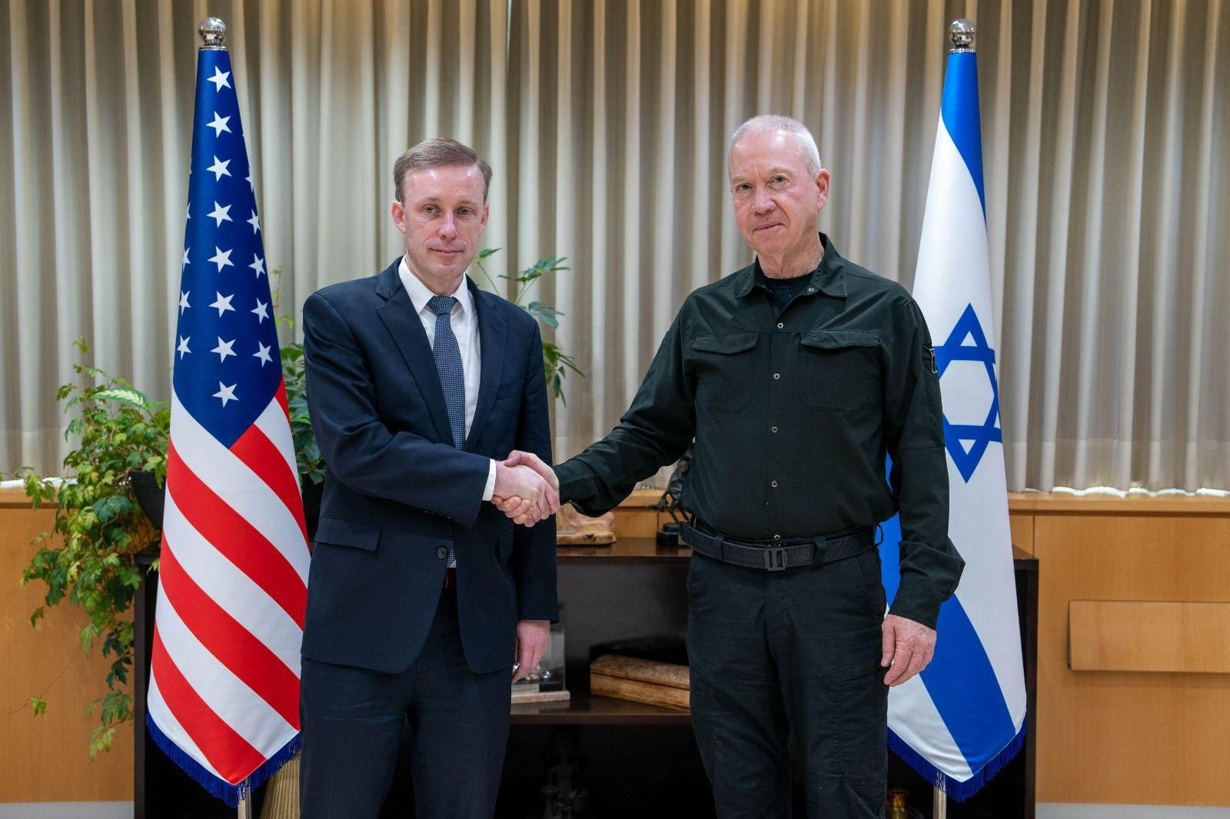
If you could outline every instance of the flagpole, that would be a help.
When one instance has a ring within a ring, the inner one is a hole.
[[[949,35],[951,44],[950,53],[974,52],[973,43],[976,31],[973,22],[963,18],[953,21],[949,28]],[[933,789],[933,798],[932,819],[946,819],[947,813],[947,793],[936,785]]]
[[[251,789],[246,787],[241,790],[243,794],[239,799],[237,807],[237,819],[252,819],[251,798]]]

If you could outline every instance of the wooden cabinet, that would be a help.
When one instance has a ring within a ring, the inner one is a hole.
[[[497,817],[515,819],[543,816],[543,788],[557,760],[552,749],[562,741],[574,748],[575,782],[590,793],[586,817],[669,816],[707,817],[715,814],[691,729],[689,712],[588,695],[590,650],[596,644],[653,636],[683,638],[686,627],[686,578],[690,549],[657,548],[651,538],[622,538],[611,546],[559,548],[559,588],[565,637],[565,680],[572,697],[569,703],[515,704]]]
[[[655,635],[683,637],[686,629],[686,576],[691,549],[657,547],[651,538],[622,538],[610,547],[572,547],[559,549],[559,586],[566,640],[566,684],[572,695],[571,702],[515,705],[498,816],[514,819],[542,816],[542,790],[554,762],[550,749],[562,731],[575,749],[576,781],[591,794],[586,815],[598,819],[633,815],[707,817],[715,813],[686,712],[588,695],[590,650],[595,644]],[[1025,747],[1001,774],[967,803],[949,802],[948,815],[954,819],[1034,819],[1035,741],[1030,733]],[[1016,573],[1028,691],[1028,719],[1032,722],[1035,699],[1036,659],[1037,560],[1020,551],[1016,556]],[[928,783],[893,757],[889,785],[909,789],[911,805],[930,815],[931,791]],[[796,809],[801,809],[803,800],[796,795]]]

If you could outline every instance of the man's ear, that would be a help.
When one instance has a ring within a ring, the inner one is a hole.
[[[404,234],[406,229],[405,222],[405,211],[404,206],[399,200],[393,200],[390,211],[394,223],[398,230]]]
[[[823,209],[827,201],[830,189],[830,173],[825,169],[821,169],[817,172],[815,180],[818,190],[818,211]]]

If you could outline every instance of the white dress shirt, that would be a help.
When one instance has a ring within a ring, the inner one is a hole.
[[[456,299],[450,317],[450,324],[458,343],[463,370],[465,398],[464,411],[464,436],[468,438],[475,413],[481,380],[481,352],[479,327],[473,298],[463,277],[462,283],[451,296]],[[403,255],[399,268],[399,275],[425,331],[430,345],[434,350],[436,315],[428,306],[428,302],[435,294],[411,272]],[[487,482],[484,490],[483,501],[489,501],[493,496],[496,477],[496,460],[491,460]]]

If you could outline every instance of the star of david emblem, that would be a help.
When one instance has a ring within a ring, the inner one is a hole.
[[[963,479],[968,483],[990,443],[1002,443],[1002,429],[999,425],[999,398],[997,381],[994,370],[995,352],[990,346],[972,305],[967,305],[944,344],[934,348],[938,376],[942,378],[950,363],[956,361],[969,361],[983,364],[990,387],[990,406],[982,423],[974,424],[951,424],[947,411],[943,418],[946,447]]]

